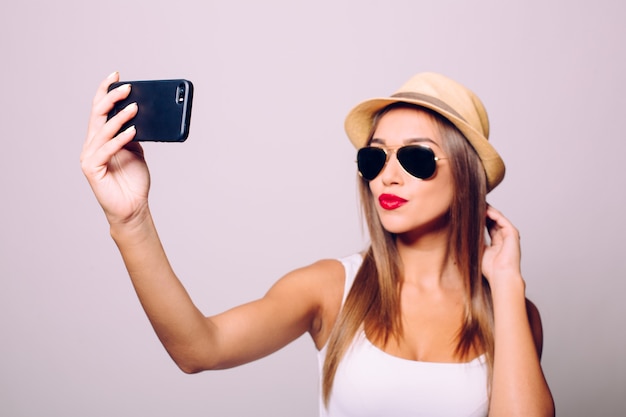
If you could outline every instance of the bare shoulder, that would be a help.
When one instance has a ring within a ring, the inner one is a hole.
[[[543,331],[541,317],[539,311],[537,307],[532,301],[527,298],[526,301],[526,308],[529,322],[535,344],[539,358],[542,354],[543,342]]]
[[[343,265],[339,260],[329,259],[324,259],[294,270],[288,273],[275,284],[270,290],[269,294],[284,287],[296,287],[300,290],[315,297],[328,292],[334,292],[338,289],[343,289],[344,272]]]
[[[330,334],[340,310],[344,290],[345,274],[344,265],[337,259],[323,259],[293,271],[280,280],[276,285],[294,285],[298,287],[300,294],[305,294],[309,302],[316,306],[309,331],[317,347],[322,348]]]
[[[339,278],[343,279],[343,265],[338,259],[323,259],[294,270],[287,275],[287,277],[292,276],[305,280],[310,280],[313,282],[318,282],[333,281]]]

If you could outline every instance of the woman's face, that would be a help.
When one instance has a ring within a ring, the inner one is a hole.
[[[380,174],[369,183],[378,214],[385,229],[393,234],[418,237],[430,232],[441,231],[448,226],[448,212],[453,196],[454,189],[449,159],[442,159],[436,162],[436,170],[432,177],[422,180],[407,173],[400,164],[394,151],[399,147],[411,144],[417,144],[431,148],[437,158],[447,158],[443,152],[439,130],[432,115],[418,109],[398,108],[389,111],[381,117],[375,130],[370,145],[387,149],[389,157],[387,163]]]

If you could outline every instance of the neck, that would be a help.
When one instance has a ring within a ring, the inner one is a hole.
[[[428,289],[456,288],[462,283],[461,275],[450,251],[449,242],[449,230],[447,226],[424,233],[413,232],[396,236],[397,250],[403,265],[402,281]]]

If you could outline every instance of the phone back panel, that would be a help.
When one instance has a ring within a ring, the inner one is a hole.
[[[182,79],[166,80],[136,81],[114,83],[109,87],[109,91],[123,84],[131,84],[131,92],[127,98],[116,103],[114,108],[109,114],[109,119],[131,103],[136,102],[138,106],[138,111],[136,116],[121,128],[122,131],[133,124],[136,128],[135,141],[183,142],[188,138],[193,96],[193,85],[190,81]]]

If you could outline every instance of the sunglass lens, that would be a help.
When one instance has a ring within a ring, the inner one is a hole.
[[[360,173],[363,178],[370,181],[377,177],[385,165],[387,156],[384,150],[380,148],[370,147],[360,148],[357,154],[357,165]]]
[[[427,147],[415,145],[410,145],[398,149],[397,153],[397,157],[404,169],[411,175],[421,179],[428,179],[434,174],[436,167],[436,162],[434,152]]]

